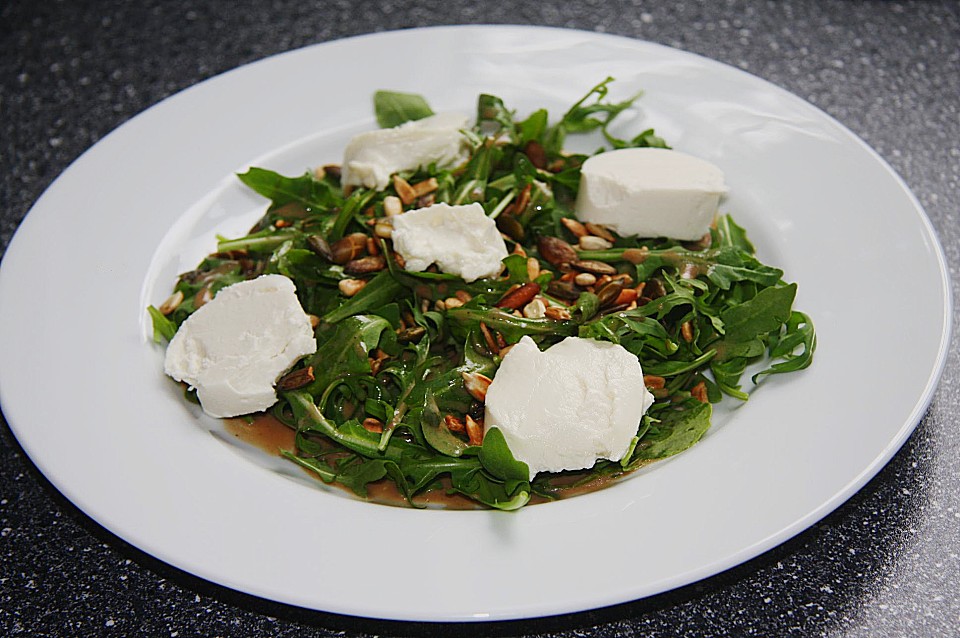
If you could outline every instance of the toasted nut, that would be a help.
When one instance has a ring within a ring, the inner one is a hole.
[[[545,317],[545,313],[546,307],[543,301],[539,299],[534,299],[523,308],[523,316],[530,319],[541,319]]]
[[[374,235],[379,238],[388,239],[392,237],[393,226],[389,221],[383,220],[378,220],[374,228]]]
[[[613,276],[618,273],[615,267],[602,261],[592,260],[576,260],[570,263],[570,266],[579,271],[592,273],[596,275],[606,275]]]
[[[468,414],[465,418],[466,423],[465,424],[469,444],[473,446],[480,446],[482,443],[484,432],[482,426]]]
[[[612,243],[615,242],[615,238],[609,230],[604,226],[590,222],[586,222],[585,227],[589,234],[600,237]]]
[[[500,349],[499,355],[501,358],[506,356],[509,351],[514,347],[514,344],[512,344]]]
[[[503,308],[513,310],[521,308],[530,302],[534,297],[540,293],[540,285],[534,282],[528,282],[506,293],[495,305],[499,308]]]
[[[681,333],[682,337],[685,341],[689,343],[693,341],[694,337],[692,325],[689,321],[686,321],[681,324]]]
[[[702,403],[708,403],[709,401],[707,393],[707,389],[704,381],[700,381],[698,384],[693,387],[690,391],[692,397],[696,399]]]
[[[312,365],[288,373],[279,379],[276,385],[277,389],[283,391],[288,391],[301,388],[306,386],[313,382],[315,378]]]
[[[274,223],[275,228],[283,228],[288,227],[293,225],[293,222],[285,219],[277,219]]]
[[[455,293],[455,297],[462,302],[465,303],[472,299],[472,295],[468,291],[464,290],[457,290]]]
[[[368,417],[363,420],[362,425],[365,429],[371,432],[376,433],[383,433],[383,423],[378,419],[372,417]]]
[[[618,280],[626,287],[633,287],[634,284],[633,279],[628,273],[621,273],[614,276],[613,279]]]
[[[524,147],[523,151],[530,161],[533,166],[539,169],[544,169],[547,165],[547,155],[543,146],[538,142],[534,140],[530,140]]]
[[[404,179],[398,175],[393,176],[393,185],[398,197],[406,205],[410,205],[416,200],[418,196],[410,184]]]
[[[367,274],[373,272],[377,272],[386,268],[386,259],[381,255],[372,255],[353,260],[345,264],[344,271],[350,274]]]
[[[579,238],[578,244],[581,250],[590,251],[606,250],[612,247],[612,242],[597,236],[591,235],[585,235]]]
[[[570,244],[563,240],[552,236],[542,236],[537,239],[537,246],[541,256],[549,263],[558,268],[563,265],[567,264],[578,259],[577,253]]]
[[[506,214],[502,214],[496,218],[496,227],[511,240],[518,242],[523,240],[525,236],[525,231],[521,223],[514,216]]]
[[[446,309],[446,305],[444,301],[442,300],[436,300],[433,305],[434,309],[435,310],[441,312],[445,311]]]
[[[363,233],[352,233],[333,243],[330,247],[333,262],[339,264],[345,264],[359,257],[366,249],[366,242],[367,236]]]
[[[380,253],[379,245],[375,238],[371,237],[367,237],[366,242],[366,250],[368,254],[373,255],[379,255]]]
[[[444,303],[447,309],[456,308],[461,306],[465,303],[456,297],[450,297],[446,299],[445,298]]]
[[[638,297],[637,292],[634,288],[623,288],[615,300],[614,305],[628,305],[636,301]]]
[[[574,279],[574,283],[579,286],[586,287],[594,285],[597,281],[597,277],[593,274],[589,272],[583,272],[576,275]]]
[[[492,382],[491,379],[482,374],[474,372],[463,372],[462,377],[464,382],[464,386],[467,391],[473,398],[482,403],[485,401],[487,390]]]
[[[198,291],[194,297],[193,301],[195,309],[197,309],[201,307],[213,299],[213,295],[209,287],[205,286]]]
[[[526,251],[520,243],[516,243],[513,249],[511,254],[515,254],[519,255],[523,257],[527,257]]]
[[[312,328],[316,328],[319,324],[321,319],[317,316],[312,314],[307,314],[308,318],[310,322]]]
[[[411,186],[412,189],[416,197],[421,197],[437,190],[439,186],[437,179],[432,177]]]
[[[561,222],[572,234],[578,238],[585,236],[589,234],[585,226],[577,220],[570,218],[561,218]]]
[[[527,184],[520,192],[520,193],[512,208],[513,214],[518,215],[522,214],[528,206],[531,199],[531,192],[532,184]]]
[[[500,347],[497,340],[494,337],[492,333],[485,323],[481,322],[479,324],[481,332],[485,342],[489,349],[494,354],[498,354],[500,351]]]
[[[527,260],[527,271],[528,279],[532,281],[537,278],[540,274],[540,266],[539,262],[536,258],[530,257]]]
[[[643,378],[645,386],[650,389],[655,389],[664,388],[666,381],[664,377],[655,375],[644,375]]]
[[[645,247],[640,248],[629,248],[624,250],[622,254],[623,259],[634,264],[639,264],[645,261],[649,254],[649,249]]]
[[[571,319],[571,315],[568,309],[553,306],[545,308],[545,316],[550,319],[557,320],[567,320]]]
[[[618,281],[614,280],[609,282],[597,291],[598,302],[601,307],[614,305],[620,294],[623,289],[623,285]]]
[[[341,293],[347,297],[351,297],[358,293],[368,283],[364,280],[358,279],[343,279],[338,282],[338,287]]]
[[[184,294],[178,290],[168,297],[157,309],[164,315],[169,315],[184,301]]]
[[[328,176],[340,182],[342,170],[340,165],[336,164],[329,164],[323,166],[314,173],[320,175],[316,178],[321,179]]]
[[[383,203],[384,214],[389,217],[401,214],[403,211],[403,206],[401,200],[395,196],[388,196],[384,198]]]
[[[416,203],[417,208],[423,208],[431,206],[435,203],[436,198],[434,193],[430,193],[417,198]]]
[[[449,414],[444,416],[444,422],[447,428],[452,432],[465,432],[465,425],[463,421],[451,414]]]

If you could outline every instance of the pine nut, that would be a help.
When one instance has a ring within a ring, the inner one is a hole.
[[[534,299],[523,308],[523,316],[530,319],[541,319],[545,317],[546,306],[541,299]]]
[[[400,199],[395,196],[386,196],[383,202],[384,214],[388,217],[398,215],[403,212],[403,205]]]
[[[597,236],[589,235],[585,235],[579,238],[578,244],[581,250],[590,251],[606,250],[612,247],[612,242]]]
[[[595,284],[597,280],[596,276],[593,274],[588,272],[584,272],[576,275],[574,281],[578,286],[585,287],[591,286]]]
[[[352,297],[365,287],[367,282],[365,280],[357,279],[343,279],[338,282],[338,288],[342,294],[348,297]]]

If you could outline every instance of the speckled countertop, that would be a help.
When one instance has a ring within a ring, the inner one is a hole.
[[[564,26],[626,35],[685,49],[744,69],[786,88],[828,112],[872,145],[903,177],[927,210],[947,255],[956,298],[960,279],[960,6],[957,2],[848,2],[733,0],[715,2],[580,1],[502,3],[244,0],[228,3],[174,2],[8,2],[0,5],[0,250],[4,250],[29,207],[67,165],[108,132],[161,99],[212,75],[281,51],[361,33],[419,26],[464,23],[508,23]],[[705,581],[648,599],[597,611],[531,621],[464,626],[369,621],[296,609],[232,592],[169,567],[115,538],[60,496],[26,458],[4,422],[0,436],[0,634],[42,636],[332,636],[336,635],[767,636],[960,636],[960,335],[957,326],[940,389],[914,434],[886,468],[847,503],[803,534],[747,563]]]

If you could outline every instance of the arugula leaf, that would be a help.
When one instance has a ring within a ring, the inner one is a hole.
[[[646,434],[637,445],[634,451],[634,459],[639,460],[659,459],[674,455],[687,449],[698,441],[709,428],[712,411],[712,404],[696,402],[695,406],[684,409],[668,409],[658,413],[659,421],[651,426]]]
[[[380,90],[375,92],[373,100],[376,118],[380,128],[391,128],[409,121],[415,121],[433,115],[433,111],[425,99],[421,95],[415,94]]]
[[[341,198],[327,182],[318,180],[309,171],[298,177],[287,177],[273,171],[251,166],[246,173],[238,174],[239,179],[252,190],[272,201],[273,207],[279,207],[293,202],[301,204],[309,210],[325,210],[338,205]]]

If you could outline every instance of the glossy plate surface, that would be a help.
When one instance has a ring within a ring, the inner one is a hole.
[[[41,471],[77,506],[116,535],[173,566],[231,588],[290,604],[340,613],[392,619],[467,620],[520,618],[583,610],[648,596],[710,576],[759,554],[807,528],[851,496],[889,460],[923,416],[942,368],[948,339],[950,302],[943,255],[920,205],[890,168],[856,137],[821,111],[769,83],[720,63],[653,44],[594,33],[527,27],[447,27],[377,34],[310,47],[257,62],[199,84],[151,108],[99,142],[61,175],[34,206],[6,252],[0,278],[0,400],[13,432]],[[619,130],[626,136],[652,126],[676,148],[714,162],[723,169],[731,192],[722,208],[747,228],[762,260],[782,268],[800,287],[796,306],[813,317],[819,332],[818,356],[809,371],[767,380],[745,406],[720,411],[708,436],[691,450],[598,493],[511,513],[408,510],[363,503],[313,484],[292,467],[230,442],[219,423],[196,414],[162,372],[162,350],[151,343],[144,305],[162,301],[181,272],[214,247],[214,232],[239,234],[266,206],[231,176],[251,164],[291,174],[338,159],[352,134],[374,127],[371,96],[379,88],[422,93],[436,109],[472,113],[478,92],[496,93],[522,114],[546,106],[555,117],[607,75],[615,76],[614,98],[645,91],[637,109]]]

